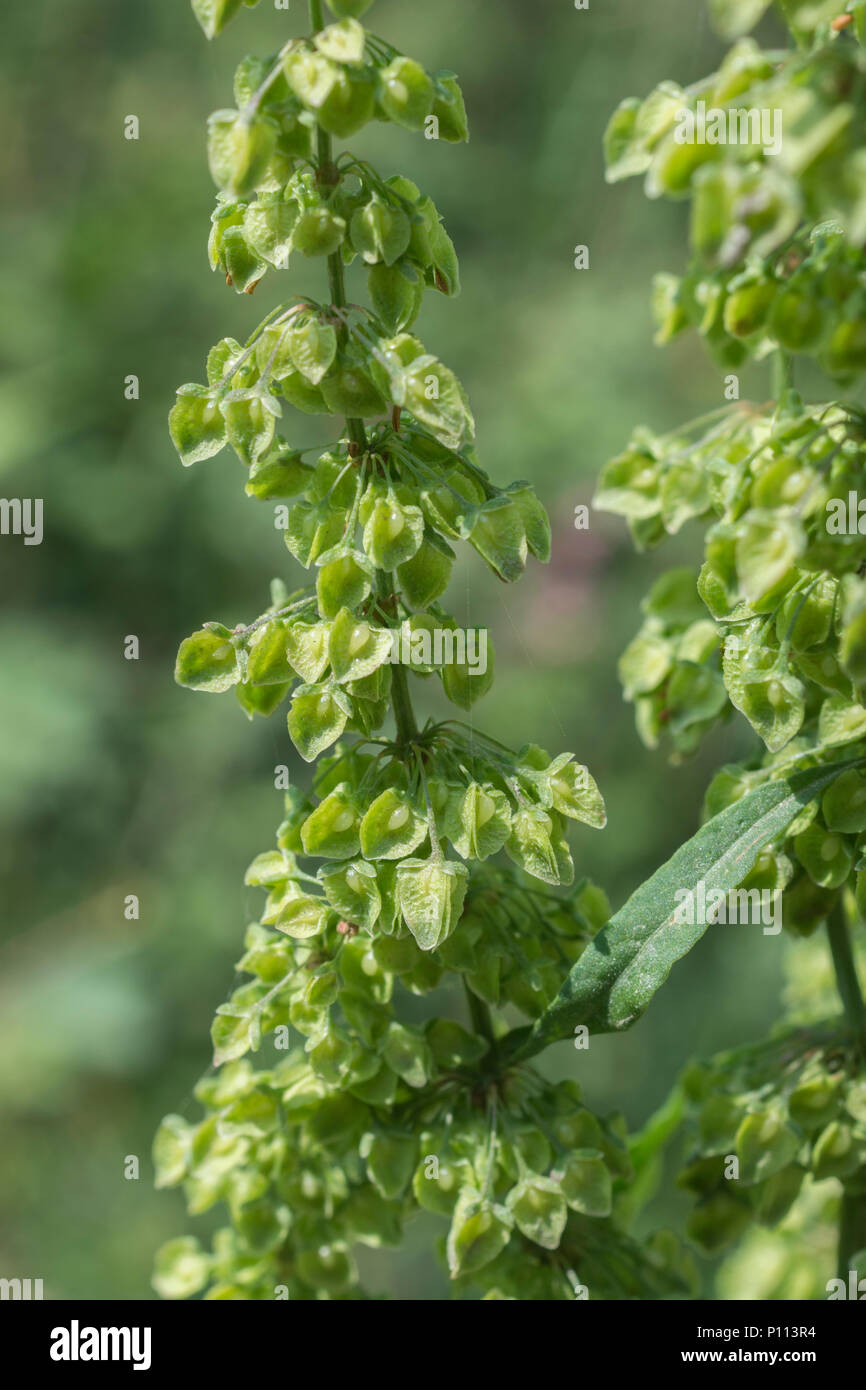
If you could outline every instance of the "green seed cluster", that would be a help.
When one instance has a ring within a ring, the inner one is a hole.
[[[789,1034],[768,1044],[747,1048],[689,1068],[683,1083],[691,1108],[691,1153],[678,1184],[698,1199],[688,1220],[687,1233],[705,1251],[714,1252],[736,1241],[750,1224],[775,1225],[783,1219],[799,1195],[807,1175],[818,1182],[831,1178],[840,1180],[849,1192],[866,1193],[866,1070],[845,1034],[823,1027]]]
[[[564,972],[610,915],[604,894],[584,880],[566,897],[550,899],[500,868],[485,868],[470,875],[454,861],[356,859],[325,864],[314,879],[297,868],[293,854],[278,850],[255,860],[245,880],[269,889],[261,921],[248,928],[247,949],[237,968],[255,976],[256,984],[242,986],[221,1009],[213,1031],[217,1062],[232,1059],[259,1045],[261,1034],[288,1022],[306,1037],[311,1061],[328,1082],[363,1086],[373,1074],[379,1079],[368,1095],[390,1103],[396,1083],[383,1066],[382,1043],[394,1019],[391,1004],[395,980],[413,994],[425,995],[437,987],[447,971],[458,972],[476,997],[494,1006],[509,1003],[536,1017],[555,994]],[[413,1073],[419,1085],[432,1078],[424,1067]],[[414,1030],[424,1057],[423,1030]],[[413,1030],[400,1029],[400,1036],[408,1038]]]
[[[696,519],[705,526],[705,562],[698,576],[686,570],[674,570],[657,582],[644,604],[646,623],[621,660],[626,697],[635,701],[640,734],[653,747],[665,733],[677,754],[690,753],[731,703],[744,714],[771,753],[778,753],[799,735],[811,733],[817,742],[857,736],[866,663],[864,636],[866,535],[849,525],[850,495],[866,490],[866,418],[855,408],[805,405],[790,391],[774,413],[735,405],[696,437],[687,430],[662,438],[640,430],[624,453],[604,469],[595,505],[627,517],[638,544],[652,545]]]
[[[644,601],[644,625],[621,657],[620,672],[626,698],[634,702],[638,730],[648,747],[666,746],[676,760],[694,752],[707,732],[736,708],[761,738],[766,754],[721,772],[708,793],[707,814],[716,814],[767,777],[839,755],[840,745],[853,760],[866,754],[863,684],[866,673],[866,584],[861,573],[866,557],[866,536],[856,530],[836,535],[832,522],[866,486],[866,454],[861,413],[841,406],[805,407],[791,391],[774,414],[734,406],[694,440],[687,431],[661,439],[640,431],[627,452],[604,469],[596,504],[627,517],[639,544],[653,544],[693,520],[705,524],[705,562],[699,574],[681,568],[663,574]],[[866,827],[866,775],[853,767],[817,802],[810,803],[762,859],[742,886],[785,892],[781,920],[794,931],[808,932],[824,920],[849,878],[864,903],[862,834]]]
[[[715,74],[687,89],[664,81],[645,99],[627,98],[612,117],[605,140],[609,181],[645,174],[647,195],[691,200],[690,245],[695,259],[686,276],[660,275],[653,295],[659,341],[665,342],[688,327],[698,328],[719,363],[733,367],[778,347],[812,356],[831,374],[847,380],[866,370],[866,329],[863,325],[861,255],[850,250],[866,240],[864,117],[866,113],[866,36],[862,8],[856,5],[856,24],[839,33],[830,27],[842,5],[802,5],[792,22],[803,46],[792,51],[764,50],[751,38],[740,38]],[[707,123],[715,112],[724,132],[692,126],[693,139],[684,133],[685,112],[695,121],[700,104]],[[770,117],[778,139],[772,150],[760,125]],[[743,27],[752,27],[755,6],[743,10]],[[789,20],[795,6],[785,4]]]
[[[449,1227],[440,1244],[458,1294],[479,1288],[485,1298],[573,1299],[590,1288],[592,1297],[658,1297],[689,1292],[694,1276],[688,1257],[676,1241],[662,1234],[641,1247],[617,1231],[610,1219],[614,1191],[631,1175],[621,1118],[598,1119],[583,1106],[575,1084],[546,1085],[530,1073],[507,1082],[499,1125],[491,1127],[482,1099],[467,1088],[480,1042],[457,1024],[439,1020],[428,1032],[424,1055],[395,1034],[388,1049],[400,1090],[389,1110],[361,1099],[356,1086],[338,1091],[316,1076],[303,1054],[291,1055],[271,1070],[255,1072],[246,1060],[230,1062],[195,1088],[207,1117],[196,1126],[173,1114],[164,1120],[153,1149],[160,1186],[183,1184],[192,1213],[225,1202],[232,1224],[217,1231],[208,1251],[192,1236],[170,1241],[157,1256],[154,1284],[163,1298],[260,1299],[362,1298],[353,1247],[399,1245],[407,1221],[421,1209],[445,1220]],[[419,1067],[437,1074],[437,1087],[419,1090]]]
[[[644,628],[623,656],[621,672],[627,698],[635,702],[639,732],[650,747],[665,742],[676,757],[688,755],[732,705],[745,715],[772,754],[852,741],[866,730],[861,720],[865,543],[855,502],[866,489],[866,418],[857,406],[807,406],[789,389],[774,410],[736,405],[663,438],[643,429],[603,472],[596,505],[626,517],[638,546],[652,546],[696,518],[706,525],[705,560],[695,589],[686,571],[664,576],[646,600]],[[782,9],[800,46],[796,51],[763,51],[752,39],[740,38],[715,74],[687,90],[666,82],[645,100],[622,103],[606,137],[610,179],[646,172],[648,193],[690,198],[693,263],[685,277],[661,276],[653,300],[662,343],[690,325],[698,327],[718,361],[729,367],[774,351],[812,357],[829,373],[851,383],[866,367],[863,315],[863,276],[866,62],[863,7],[849,6],[855,22],[836,29],[836,6],[785,4]],[[751,111],[777,116],[782,142],[774,155],[754,140],[684,142],[676,135],[684,112],[695,113],[699,103],[728,117]],[[715,7],[722,30],[735,38],[755,23],[762,6]]]
[[[699,261],[681,278],[663,272],[654,278],[652,306],[656,327],[655,343],[666,344],[691,327],[700,333],[717,364],[729,370],[778,350],[813,358],[826,374],[848,385],[866,371],[866,331],[863,324],[862,256],[849,244],[838,223],[828,221],[788,238],[776,252],[735,270],[710,270]]]
[[[469,138],[462,94],[453,73],[427,74],[419,64],[368,34],[355,19],[347,18],[322,30],[312,41],[295,40],[275,61],[247,57],[237,69],[234,87],[238,108],[217,111],[209,120],[209,164],[220,193],[213,217],[209,249],[212,267],[220,267],[238,292],[249,292],[271,268],[285,268],[293,251],[309,257],[339,255],[346,266],[359,256],[369,270],[369,289],[378,311],[394,330],[411,323],[420,308],[425,286],[453,295],[460,287],[455,251],[432,202],[410,180],[396,176],[384,182],[370,165],[346,154],[325,170],[315,163],[317,128],[344,140],[376,118],[417,132],[431,119],[437,138],[459,143]],[[317,397],[308,391],[309,409]]]
[[[507,1246],[512,1237],[558,1252],[569,1211],[601,1219],[611,1216],[614,1179],[626,1182],[630,1168],[621,1120],[603,1124],[581,1105],[574,1085],[552,1087],[529,1071],[496,1078],[486,1038],[445,1017],[420,1026],[400,1022],[394,994],[428,995],[453,971],[476,999],[537,1016],[556,993],[566,970],[610,914],[604,895],[585,881],[556,901],[484,864],[474,872],[461,913],[446,906],[448,935],[436,915],[443,904],[427,866],[418,885],[417,860],[345,860],[324,864],[315,880],[298,871],[293,851],[281,849],[257,857],[245,881],[269,890],[263,918],[249,927],[237,969],[252,977],[218,1011],[212,1031],[216,1074],[196,1088],[197,1099],[220,1112],[194,1129],[176,1115],[166,1118],[153,1149],[160,1186],[183,1182],[192,1214],[224,1201],[233,1219],[207,1257],[191,1239],[169,1242],[157,1259],[156,1288],[165,1297],[186,1297],[208,1286],[207,1298],[272,1297],[284,1285],[292,1297],[349,1295],[357,1281],[352,1244],[398,1243],[405,1222],[422,1209],[452,1219],[444,1256],[455,1281],[484,1272],[484,1289],[526,1287]],[[538,1261],[536,1297],[575,1297],[572,1286],[590,1280],[594,1296],[624,1296],[603,1263],[595,1274],[580,1241],[569,1260]],[[661,1243],[665,1259],[635,1247],[616,1278],[682,1280],[671,1249]],[[301,1035],[306,1045],[271,1070],[253,1071],[244,1055],[268,1042],[284,1049],[289,1036]],[[301,796],[292,793],[278,838],[294,843],[313,819]],[[308,1156],[314,1171],[348,1203],[320,1209],[304,1195]],[[236,1116],[267,1112],[263,1134],[232,1129]],[[272,1244],[259,1251],[246,1235],[249,1222],[263,1225]],[[318,1266],[323,1243],[338,1262],[338,1277]],[[267,1180],[275,1146],[284,1178]],[[358,1206],[375,1225],[358,1227],[352,1214]],[[434,920],[439,945],[423,934]],[[226,1136],[263,1141],[221,1144]]]
[[[314,584],[290,594],[280,582],[274,586],[270,608],[251,623],[234,629],[211,622],[182,643],[175,674],[179,684],[216,693],[233,688],[248,714],[271,715],[293,689],[288,729],[301,755],[310,762],[346,731],[370,734],[381,726],[388,710],[393,662],[424,678],[436,672],[450,701],[466,710],[493,684],[494,654],[488,633],[466,635],[438,601],[448,584],[455,555],[451,542],[464,538],[500,578],[514,581],[522,572],[530,552],[545,561],[549,555],[549,522],[530,485],[519,483],[500,491],[470,458],[461,459],[418,426],[397,430],[386,424],[374,431],[364,452],[353,457],[344,443],[321,455],[314,465],[273,437],[273,417],[263,413],[272,441],[259,455],[232,440],[249,467],[247,494],[285,507],[285,542],[294,559],[316,574]],[[226,435],[226,418],[220,413],[222,436]]]

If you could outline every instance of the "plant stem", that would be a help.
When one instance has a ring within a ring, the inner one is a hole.
[[[392,665],[392,705],[400,743],[411,743],[417,738],[418,730],[411,701],[408,685],[407,672],[401,663],[397,662]]]
[[[404,745],[411,745],[417,740],[419,732],[409,690],[407,670],[400,660],[391,663],[391,699],[399,742]],[[377,571],[377,593],[381,606],[389,616],[397,614],[396,592],[390,575],[384,571]]]
[[[408,745],[418,738],[418,729],[409,692],[407,673],[402,664],[398,662],[392,665],[392,704],[399,742]],[[327,258],[329,289],[332,305],[340,310],[346,307],[344,265],[340,249]],[[331,136],[321,126],[317,126],[317,150],[319,175],[328,178],[333,165]],[[348,435],[359,451],[363,452],[367,447],[366,433],[362,419],[347,418],[346,423]],[[309,0],[309,13],[311,26],[316,33],[323,28],[323,15],[322,0]],[[387,574],[380,572],[377,586],[379,594],[386,607],[395,594],[392,582]],[[345,323],[340,331],[342,339],[346,336]]]
[[[853,1266],[852,1256],[866,1249],[866,1194],[843,1191],[840,1209],[837,1273],[839,1278],[843,1279],[847,1285],[849,1271]]]
[[[317,124],[317,167],[320,185],[333,189],[339,180],[339,175],[333,166],[332,142],[330,134]],[[340,310],[346,307],[344,265],[341,251],[337,249],[327,260],[329,291],[332,305]],[[366,447],[366,437],[362,419],[347,419],[347,429],[350,439],[362,453]],[[315,33],[323,28],[322,0],[309,0],[310,23]],[[340,337],[343,342],[346,336],[346,328],[344,323],[340,330]]]
[[[780,348],[774,354],[772,364],[772,392],[774,399],[778,402],[781,398],[793,385],[793,365],[791,357]]]
[[[464,980],[464,988],[469,1009],[473,1030],[480,1036],[484,1037],[488,1043],[491,1058],[498,1067],[498,1055],[497,1042],[493,1026],[492,1015],[488,1005],[471,990]]]
[[[861,1052],[866,1053],[866,1009],[859,983],[844,906],[841,899],[836,904],[827,923],[827,930],[838,990],[848,1022],[856,1037]],[[838,1253],[838,1277],[846,1281],[854,1254],[866,1248],[866,1193],[856,1193],[843,1190],[839,1216]]]
[[[861,1049],[866,1053],[866,1010],[858,979],[844,907],[840,898],[826,923],[838,991],[845,1010],[846,1017]]]

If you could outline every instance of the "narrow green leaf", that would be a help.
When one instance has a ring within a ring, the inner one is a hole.
[[[675,919],[685,892],[693,892],[702,881],[706,889],[732,890],[740,884],[753,867],[760,851],[783,832],[797,812],[844,772],[865,762],[865,758],[813,768],[760,786],[711,819],[648,880],[630,898],[580,956],[557,997],[531,1028],[516,1030],[510,1037],[509,1060],[525,1059],[543,1050],[549,1043],[571,1036],[576,1026],[584,1025],[593,1033],[621,1031],[636,1023],[676,962],[690,950],[707,929],[704,921],[687,924]]]

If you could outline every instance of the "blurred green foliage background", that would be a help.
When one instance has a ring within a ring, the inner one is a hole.
[[[201,378],[206,348],[226,333],[242,339],[276,299],[298,290],[321,294],[316,261],[267,279],[252,303],[209,274],[205,248],[213,192],[203,153],[206,114],[229,103],[234,63],[307,28],[302,0],[277,13],[267,0],[208,46],[184,0],[127,5],[114,0],[36,0],[4,10],[0,104],[4,224],[0,493],[45,499],[45,542],[0,538],[0,848],[4,907],[0,956],[0,1274],[45,1279],[46,1297],[147,1299],[154,1247],[188,1227],[180,1194],[153,1192],[149,1142],[165,1110],[194,1111],[190,1088],[209,1063],[208,1024],[231,984],[242,933],[261,896],[241,886],[246,863],[269,844],[281,811],[272,768],[285,761],[303,778],[280,716],[250,725],[231,697],[194,696],[171,681],[176,644],[205,618],[234,623],[262,612],[273,574],[299,582],[267,508],[244,497],[241,472],[229,456],[182,471],[165,431],[176,384]],[[532,479],[555,520],[554,561],[510,590],[489,580],[470,551],[450,596],[462,620],[489,622],[497,651],[498,682],[475,714],[495,737],[574,751],[597,776],[609,804],[609,828],[602,834],[577,827],[575,863],[607,887],[615,905],[695,828],[710,768],[739,750],[736,726],[715,737],[696,763],[673,769],[640,746],[616,679],[616,658],[638,623],[638,601],[659,569],[697,555],[689,539],[657,556],[635,557],[618,521],[593,514],[589,532],[573,529],[574,506],[590,500],[597,471],[639,421],[667,429],[722,402],[721,380],[689,337],[662,352],[651,347],[649,276],[684,261],[684,212],[646,203],[638,185],[606,189],[599,143],[612,106],[669,75],[689,83],[712,68],[722,49],[695,0],[594,0],[586,12],[567,1],[379,0],[367,22],[427,65],[459,72],[473,125],[469,147],[448,147],[383,126],[360,137],[383,172],[406,172],[435,198],[461,254],[464,292],[456,304],[429,297],[419,331],[465,381],[478,418],[480,457],[496,480]],[[593,1106],[624,1109],[634,1127],[661,1101],[687,1056],[759,1036],[776,1015],[781,941],[747,930],[718,928],[681,964],[634,1034],[595,1041],[589,1055],[561,1045],[544,1064],[581,1081]],[[448,1296],[426,1239],[400,1256],[403,1297]],[[397,1288],[393,1255],[369,1261],[373,1288]],[[650,1211],[652,1221],[678,1221],[681,1203],[668,1195]],[[315,421],[298,417],[294,443],[315,443]],[[590,246],[590,270],[573,269],[575,244]],[[140,921],[124,920],[124,897],[140,896]],[[140,401],[124,400],[126,374],[140,377]],[[123,659],[126,635],[139,636],[140,661]],[[140,117],[140,140],[123,139],[126,115]],[[140,1180],[124,1178],[125,1156],[140,1156]],[[743,393],[766,394],[760,375]],[[416,682],[419,707],[434,693]]]

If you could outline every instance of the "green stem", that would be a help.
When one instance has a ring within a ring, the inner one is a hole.
[[[772,367],[772,392],[774,399],[778,402],[782,397],[793,385],[793,365],[791,357],[780,348],[773,356]]]
[[[393,663],[392,668],[392,703],[399,742],[408,745],[415,741],[419,734],[409,691],[407,673],[401,663]],[[332,305],[340,310],[346,307],[344,265],[341,252],[337,251],[327,258],[329,289]],[[317,149],[319,173],[329,173],[333,166],[331,135],[317,125]],[[348,436],[362,454],[367,446],[366,434],[362,419],[346,418]],[[311,26],[316,33],[323,28],[323,15],[322,0],[309,0],[309,13]],[[377,586],[380,598],[386,603],[395,596],[393,585],[387,573],[380,573]],[[345,338],[345,324],[340,335]]]
[[[833,910],[827,924],[827,930],[838,990],[848,1022],[861,1049],[866,1053],[866,1008],[860,988],[844,907],[840,898]]]
[[[393,720],[398,728],[398,741],[402,744],[414,744],[418,736],[418,729],[409,691],[409,676],[402,662],[392,662],[391,671],[391,707],[393,711]],[[393,597],[393,584],[387,575],[379,571],[379,596],[385,600]]]
[[[849,1271],[854,1267],[852,1257],[866,1248],[866,1194],[843,1191],[841,1202],[839,1222],[838,1262],[837,1269],[838,1276],[847,1284]]]
[[[327,264],[330,296],[332,305],[340,309],[346,308],[344,265],[341,252],[338,250],[328,257]],[[320,183],[331,183],[331,179],[339,180],[339,175],[334,171],[331,135],[317,124],[317,161]],[[366,448],[366,436],[362,419],[346,419],[347,431],[351,440],[362,453]],[[324,27],[322,0],[309,0],[309,13],[312,30],[316,33]],[[345,327],[340,335],[345,338]]]
[[[399,661],[392,664],[391,698],[399,743],[409,745],[418,739],[418,730],[410,695],[406,668]]]
[[[838,990],[848,1022],[857,1039],[860,1050],[866,1054],[866,1009],[858,978],[844,906],[840,898],[826,924]],[[843,1190],[839,1218],[838,1251],[838,1277],[847,1282],[853,1256],[866,1247],[866,1193]]]
[[[490,1057],[498,1067],[498,1055],[497,1042],[493,1026],[492,1015],[488,1005],[475,994],[464,981],[464,987],[473,1029],[478,1035],[483,1037],[488,1042]]]
[[[337,249],[327,260],[329,291],[332,305],[340,310],[346,307],[344,265],[341,251]],[[334,168],[331,136],[321,126],[317,126],[317,151],[319,179],[335,187],[340,177]],[[362,419],[348,418],[346,422],[349,438],[361,454],[366,450],[366,435]],[[315,33],[323,27],[322,0],[309,0],[310,20]],[[346,330],[345,323],[339,333],[341,342],[345,342]]]

